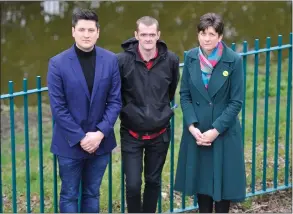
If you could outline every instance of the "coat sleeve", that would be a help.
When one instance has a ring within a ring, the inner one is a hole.
[[[113,129],[115,123],[117,119],[120,112],[122,106],[121,99],[121,81],[117,58],[116,56],[114,61],[113,59],[113,67],[111,85],[110,89],[107,95],[107,103],[105,111],[103,115],[102,121],[100,122],[96,125],[99,130],[103,133],[105,137],[107,137]]]
[[[242,58],[239,56],[235,63],[235,67],[231,75],[231,83],[229,92],[230,94],[230,98],[229,102],[227,106],[220,116],[216,119],[212,125],[220,134],[227,130],[233,123],[241,110],[243,101],[243,92],[244,88],[243,81],[243,65]]]
[[[174,57],[172,59],[172,65],[174,65],[170,68],[172,68],[172,81],[169,87],[169,95],[170,101],[173,101],[175,94],[176,90],[179,80],[180,76],[179,69],[179,57],[174,54]]]
[[[49,96],[50,103],[52,115],[54,120],[58,125],[61,129],[61,131],[71,147],[72,147],[79,143],[85,136],[85,134],[81,127],[77,124],[71,115],[67,107],[67,105],[62,76],[55,62],[51,59],[49,62],[47,77],[48,92]]]
[[[192,102],[192,100],[189,85],[188,80],[189,82],[190,76],[188,69],[188,66],[185,59],[182,77],[181,81],[180,92],[180,101],[184,120],[188,128],[191,124],[197,125],[198,121]]]

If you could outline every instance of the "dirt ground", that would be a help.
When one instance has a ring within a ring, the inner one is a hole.
[[[230,213],[292,213],[292,189],[287,189],[289,190],[276,191],[278,192],[267,194],[262,196],[258,196],[247,199],[249,201],[249,205],[246,204],[248,203],[238,203],[232,204],[230,209]],[[196,213],[199,211],[197,210],[195,211],[188,212],[191,213]]]
[[[236,204],[232,205],[231,210],[232,213],[244,213],[242,212],[249,213],[292,213],[292,189],[287,189],[289,190],[284,190],[273,193],[268,194],[261,196],[251,198],[252,202],[251,207],[247,208],[245,207],[241,204]]]

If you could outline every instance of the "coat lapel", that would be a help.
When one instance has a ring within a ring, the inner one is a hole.
[[[208,85],[208,89],[206,89],[203,83],[202,77],[202,73],[200,68],[200,64],[198,56],[198,48],[194,49],[193,50],[193,51],[189,53],[189,57],[193,58],[189,65],[190,67],[189,69],[191,78],[193,83],[198,90],[203,96],[204,98],[210,102],[213,97],[220,89],[231,74],[231,69],[229,65],[229,63],[233,62],[234,60],[234,56],[233,58],[234,51],[227,47],[227,46],[223,41],[224,51],[223,49],[223,54],[220,60],[214,69],[209,82]]]
[[[231,69],[229,65],[230,63],[234,61],[234,56],[233,58],[234,52],[234,51],[227,46],[224,42],[222,42],[224,47],[222,56],[219,62],[218,63],[215,67],[211,76],[208,86],[208,92],[210,97],[212,98],[220,89],[229,77],[231,74]]]
[[[103,60],[101,55],[99,55],[99,53],[97,49],[96,50],[96,58],[95,73],[94,82],[91,98],[91,105],[92,103],[94,98],[100,84],[101,76],[102,76],[103,66]]]
[[[204,98],[210,102],[211,102],[211,100],[209,96],[208,92],[203,83],[202,77],[199,60],[197,58],[190,63],[190,68],[188,69],[190,72],[191,79],[194,85],[197,89],[202,95]]]
[[[207,91],[209,95],[209,97],[213,97],[223,85],[228,78],[231,73],[231,70],[229,66],[224,62],[220,60],[219,62],[214,69],[209,82],[208,85],[208,89]]]
[[[74,47],[73,47],[71,51],[73,51],[70,58],[72,62],[71,64],[72,68],[74,71],[76,77],[79,81],[88,99],[90,100],[90,96],[88,88],[83,72],[79,61],[75,52]]]

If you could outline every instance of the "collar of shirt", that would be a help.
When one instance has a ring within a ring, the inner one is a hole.
[[[74,46],[77,56],[81,58],[89,58],[93,56],[96,56],[96,51],[95,46],[91,51],[87,52],[86,52],[80,49],[75,45],[77,44],[74,44]]]
[[[149,60],[148,62],[144,60],[143,55],[142,57],[141,53],[139,49],[139,45],[137,48],[138,53],[140,57],[143,61],[148,69],[149,70],[152,66],[155,58],[156,59],[158,56],[158,48],[156,48],[156,51],[154,57]]]

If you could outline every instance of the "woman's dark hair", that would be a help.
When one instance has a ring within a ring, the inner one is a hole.
[[[223,35],[224,29],[224,24],[222,19],[220,15],[213,13],[207,13],[200,17],[200,21],[198,25],[197,26],[198,34],[200,31],[204,31],[209,27],[213,27],[215,30],[219,35]]]
[[[98,27],[99,29],[98,17],[96,13],[92,10],[88,9],[84,9],[78,8],[74,10],[72,16],[72,27],[75,27],[78,21],[81,20],[91,20],[96,22],[97,29]]]

